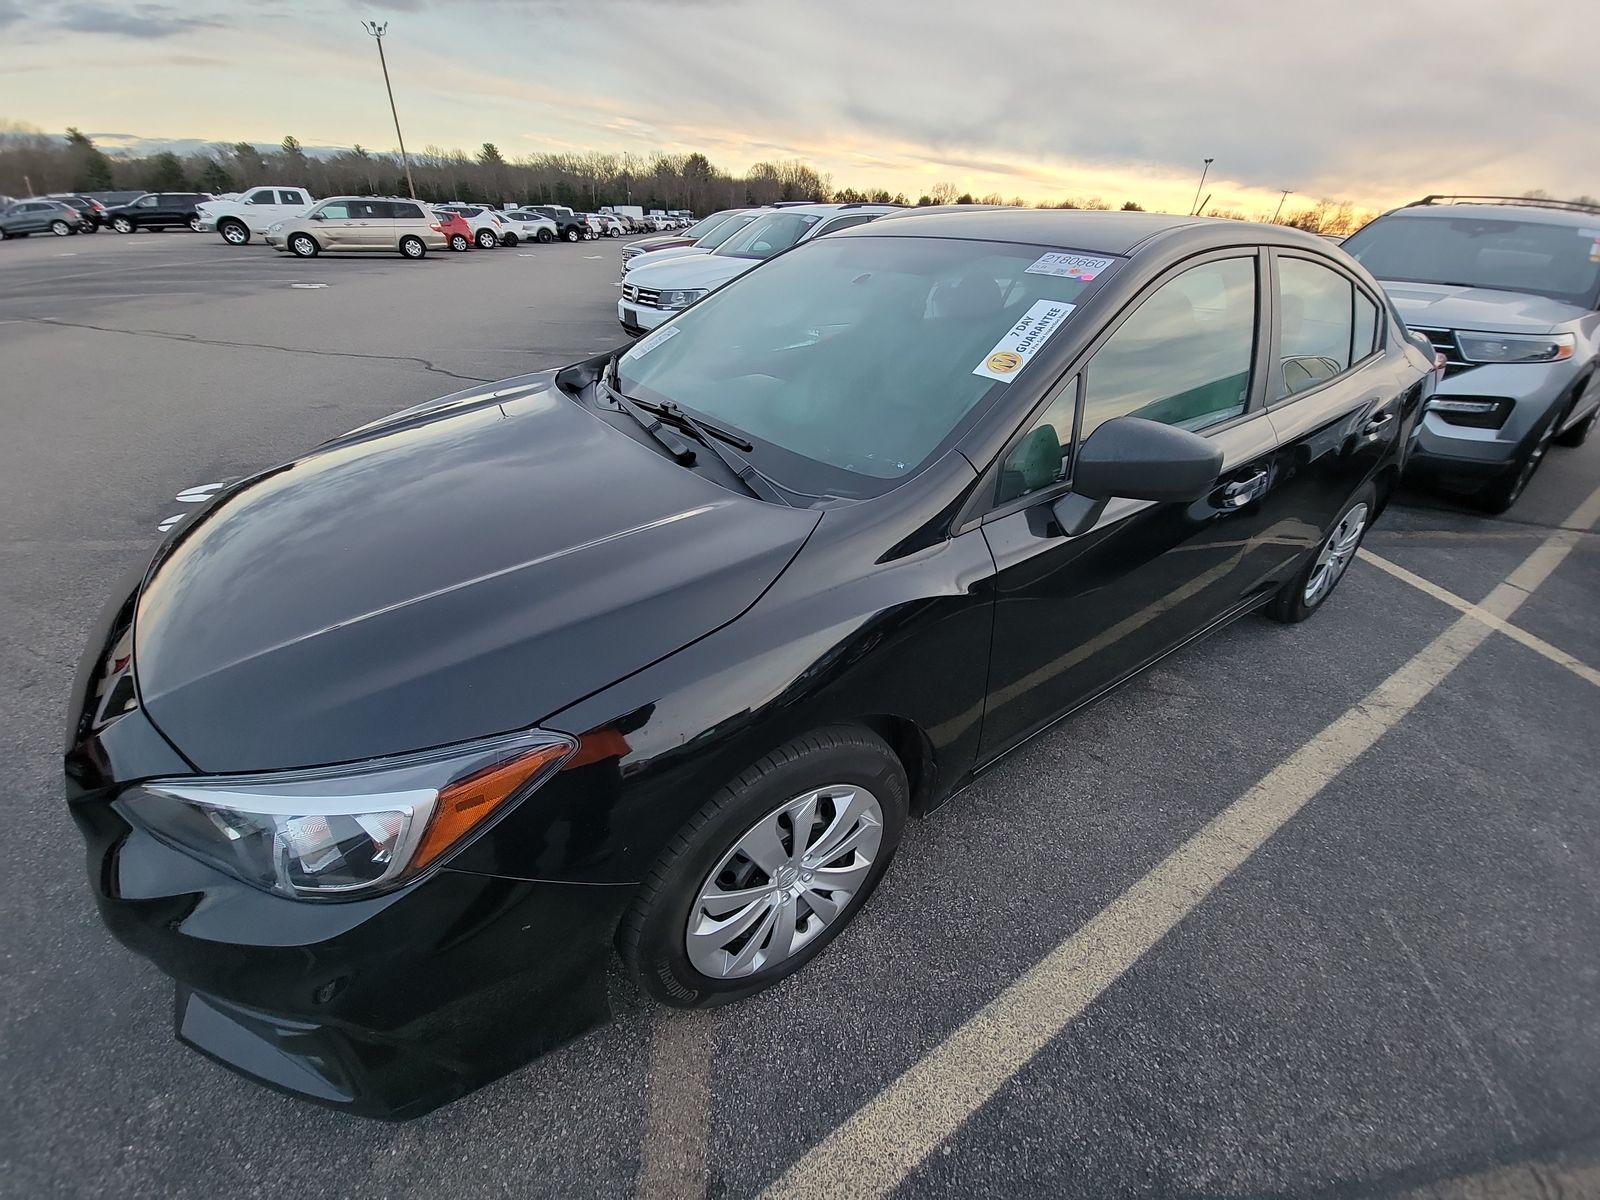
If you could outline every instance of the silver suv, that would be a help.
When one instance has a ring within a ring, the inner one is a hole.
[[[1430,196],[1376,218],[1342,245],[1381,282],[1409,327],[1425,335],[1445,358],[1444,375],[1420,422],[1408,472],[1429,476],[1447,489],[1468,492],[1489,512],[1504,512],[1517,500],[1551,443],[1581,445],[1600,416],[1600,205],[1521,198]]]

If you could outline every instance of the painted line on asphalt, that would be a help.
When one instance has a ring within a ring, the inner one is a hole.
[[[636,1195],[642,1200],[689,1200],[707,1195],[708,1176],[706,1155],[710,1068],[716,1050],[712,1032],[713,1012],[658,1011],[651,1039],[647,1077],[647,1104]]]
[[[1474,616],[1462,615],[1423,649],[1226,808],[1152,870],[1015,981],[800,1158],[761,1194],[765,1198],[878,1197],[890,1192],[1043,1049],[1339,775],[1437,688],[1495,630]],[[1505,620],[1555,571],[1586,529],[1600,521],[1599,488],[1573,514],[1565,529],[1548,536],[1479,606],[1486,612]]]
[[[1514,624],[1494,615],[1462,597],[1366,549],[1358,551],[1359,558],[1437,600],[1481,622],[1570,671],[1595,686],[1600,686],[1600,672],[1563,650]]]

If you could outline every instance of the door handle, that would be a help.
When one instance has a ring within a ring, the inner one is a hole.
[[[1268,485],[1268,471],[1262,470],[1246,478],[1230,483],[1223,490],[1223,506],[1232,509],[1242,508],[1266,492]]]
[[[1376,434],[1386,427],[1394,418],[1394,413],[1386,411],[1375,414],[1361,428],[1361,433],[1365,436],[1370,436]]]

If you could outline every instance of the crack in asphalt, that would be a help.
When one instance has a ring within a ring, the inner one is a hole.
[[[350,351],[320,350],[268,344],[206,338],[194,335],[152,330],[126,329],[46,317],[22,319],[30,323],[125,335],[150,337],[189,343],[225,347],[263,349],[293,354],[416,363],[426,371],[454,379],[469,382],[494,382],[491,378],[463,375],[438,366],[429,360],[416,356],[375,354]]]

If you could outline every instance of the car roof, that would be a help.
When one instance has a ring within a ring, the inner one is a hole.
[[[1310,249],[1323,255],[1340,252],[1325,239],[1292,227],[1215,218],[1138,212],[1087,210],[1033,210],[1016,208],[920,214],[916,218],[881,220],[830,234],[830,238],[874,236],[947,238],[1062,247],[1130,257],[1152,242],[1198,252],[1215,246],[1272,245]]]
[[[1453,203],[1416,203],[1392,210],[1382,216],[1401,214],[1430,219],[1458,219],[1464,216],[1489,216],[1526,222],[1578,228],[1600,228],[1600,210],[1548,207],[1533,203],[1487,203],[1468,201],[1458,201]]]
[[[771,212],[776,213],[826,216],[848,209],[870,212],[881,212],[886,213],[900,210],[900,206],[884,204],[835,203],[810,203],[771,208]]]

